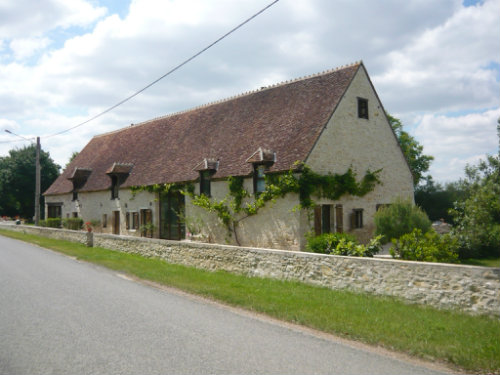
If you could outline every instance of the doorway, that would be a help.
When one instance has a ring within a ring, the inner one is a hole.
[[[120,211],[113,211],[113,234],[119,235],[120,233]]]
[[[141,212],[141,236],[143,237],[147,237],[152,238],[153,236],[152,213],[152,210],[150,209],[141,209],[140,214]]]
[[[179,192],[171,192],[162,195],[160,199],[160,238],[167,239],[176,240],[185,239],[185,225],[183,220],[185,213],[185,197]]]

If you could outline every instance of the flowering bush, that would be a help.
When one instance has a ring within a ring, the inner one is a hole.
[[[92,232],[92,223],[90,221],[86,221],[88,222],[85,222],[85,227],[87,231],[88,232]]]

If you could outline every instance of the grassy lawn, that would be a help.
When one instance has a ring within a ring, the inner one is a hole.
[[[461,260],[461,263],[464,264],[480,266],[493,267],[500,267],[500,258],[486,258],[480,259],[468,258],[470,259],[465,259]]]
[[[89,248],[79,244],[15,232],[0,230],[0,234],[36,244],[128,274],[174,287],[235,306],[262,313],[282,320],[300,324],[326,332],[403,352],[426,359],[443,361],[471,372],[500,372],[500,320],[481,316],[473,316],[453,311],[444,311],[422,306],[406,304],[393,298],[381,297],[332,290],[300,283],[260,278],[250,278],[225,272],[209,272],[183,266],[169,264],[161,260],[107,250],[102,248]]]

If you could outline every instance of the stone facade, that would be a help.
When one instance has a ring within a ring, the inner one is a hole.
[[[120,217],[119,224],[119,234],[125,234],[131,236],[141,236],[139,228],[132,227],[132,214],[136,213],[140,215],[141,210],[150,209],[153,217],[159,217],[159,204],[155,194],[143,191],[133,196],[130,189],[120,189],[119,195],[119,199],[111,199],[111,194],[109,190],[92,192],[79,193],[77,199],[73,200],[72,194],[51,195],[45,196],[45,212],[48,212],[48,205],[53,204],[61,204],[61,212],[62,218],[81,217],[85,222],[90,221],[97,222],[97,226],[94,226],[94,231],[101,233],[113,233],[113,218],[114,212],[118,212]],[[129,215],[129,221],[130,225],[127,230],[126,222],[127,212]],[[153,236],[158,235],[155,232]]]
[[[367,242],[374,232],[374,216],[378,204],[390,204],[397,197],[414,201],[414,193],[411,172],[400,148],[396,137],[388,123],[384,109],[375,91],[365,70],[360,70],[354,78],[343,99],[339,104],[306,162],[312,169],[319,173],[343,173],[351,168],[357,173],[358,179],[362,177],[367,170],[374,171],[381,169],[380,176],[381,184],[376,186],[374,190],[363,197],[344,196],[338,201],[318,200],[318,204],[343,205],[343,228],[354,235],[362,242]],[[355,209],[363,209],[363,228],[352,228],[349,219]],[[368,99],[368,119],[358,117],[357,108],[357,98],[363,98]]]
[[[211,271],[223,270],[248,276],[265,277],[287,280],[294,280],[335,289],[345,289],[379,295],[392,296],[415,303],[448,309],[459,309],[472,313],[487,314],[500,317],[500,269],[483,267],[403,261],[389,259],[345,257],[299,252],[229,246],[181,241],[172,241],[101,234],[94,234],[94,245],[118,251],[138,254],[148,257],[158,257],[170,263],[181,264]],[[27,226],[1,225],[2,228],[86,243],[86,232],[71,231]]]

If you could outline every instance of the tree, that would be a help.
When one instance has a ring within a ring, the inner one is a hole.
[[[36,145],[31,145],[23,148],[9,151],[9,156],[4,157],[0,157],[0,215],[13,216],[17,215],[29,219],[33,217],[34,213],[35,183],[35,173]],[[48,152],[41,150],[40,155],[41,177],[41,192],[44,192],[53,182],[58,177],[60,166],[54,163]],[[43,196],[40,202],[43,208]]]
[[[413,178],[414,186],[417,186],[424,176],[424,173],[428,171],[430,164],[434,158],[433,156],[423,154],[423,146],[413,137],[410,134],[403,130],[403,125],[401,121],[387,113],[388,120],[396,135],[402,150],[409,165]]]
[[[460,181],[461,186],[467,193],[467,198],[456,202],[454,207],[450,212],[455,223],[452,233],[459,241],[461,258],[478,257],[500,256],[500,155],[496,156],[488,156],[486,160],[481,160],[477,166],[467,166],[465,170],[466,178]]]
[[[454,207],[454,202],[465,199],[467,193],[459,182],[452,182],[444,185],[434,182],[431,176],[425,176],[425,184],[423,183],[416,187],[415,192],[415,203],[424,210],[432,221],[443,219],[448,223],[452,222],[452,217],[449,212],[450,209]]]
[[[70,165],[73,160],[77,157],[79,153],[78,151],[74,151],[70,157],[64,168],[65,169]]]

